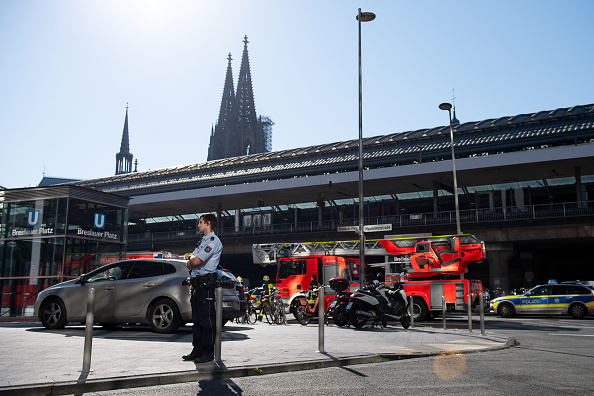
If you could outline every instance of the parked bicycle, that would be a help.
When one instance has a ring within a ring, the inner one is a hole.
[[[258,313],[251,299],[251,297],[253,290],[248,291],[250,292],[245,292],[245,306],[246,304],[245,310],[242,315],[236,318],[236,322],[239,324],[255,324],[257,320]]]
[[[262,297],[260,306],[264,316],[269,324],[286,324],[286,316],[284,308],[282,301],[280,297],[280,293],[275,287],[269,296],[264,296]]]
[[[295,317],[301,325],[307,325],[314,316],[317,316],[317,313],[319,301],[319,290],[325,286],[320,286],[319,288],[312,290],[303,292],[297,297],[295,299],[294,315]]]

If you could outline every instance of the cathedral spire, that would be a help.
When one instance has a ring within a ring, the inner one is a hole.
[[[231,120],[232,113],[234,109],[235,95],[231,61],[233,60],[230,52],[228,55],[228,64],[222,99],[221,104],[218,123],[224,129],[226,123]]]
[[[231,146],[233,137],[230,135],[235,128],[237,117],[235,113],[236,109],[235,102],[236,101],[231,62],[232,57],[230,52],[227,57],[228,63],[224,87],[217,125],[211,129],[210,143],[209,146],[207,160],[217,159],[226,157],[225,152],[226,148]]]
[[[256,123],[256,116],[250,68],[248,50],[247,48],[248,40],[246,35],[243,40],[244,46],[240,71],[237,89],[237,96],[239,119],[244,121]]]
[[[129,142],[128,119],[128,103],[126,106],[126,112],[124,125],[121,143],[120,150],[116,155],[116,170],[115,174],[131,173],[132,169],[132,162],[133,156],[130,152]]]

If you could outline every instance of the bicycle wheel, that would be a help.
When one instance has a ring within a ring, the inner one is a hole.
[[[267,323],[272,324],[274,323],[274,316],[273,312],[269,303],[267,304],[266,304],[264,308],[264,315],[266,319]]]
[[[257,320],[257,313],[253,306],[249,304],[248,309],[246,315],[246,322],[249,324],[255,324]]]
[[[278,301],[276,305],[276,311],[277,315],[276,320],[277,320],[277,324],[286,324],[286,317],[284,309],[284,307],[281,301]]]
[[[298,305],[295,311],[295,315],[298,321],[301,325],[306,326],[309,322],[312,316],[307,307],[302,305]]]

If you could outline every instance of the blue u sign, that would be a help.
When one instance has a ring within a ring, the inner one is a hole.
[[[35,226],[39,225],[39,211],[37,210],[35,211],[31,211],[27,212],[27,226]]]
[[[105,228],[105,215],[103,214],[95,213],[94,216],[94,228],[103,229]]]

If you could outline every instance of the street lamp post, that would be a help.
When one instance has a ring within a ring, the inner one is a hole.
[[[441,103],[438,107],[442,110],[447,110],[449,114],[450,138],[453,167],[454,196],[455,198],[455,209],[457,230],[457,234],[460,235],[462,234],[460,223],[459,204],[458,195],[458,191],[455,160],[454,147],[453,131],[451,110],[452,106],[450,103]]]
[[[360,7],[356,18],[358,21],[358,58],[359,80],[359,159],[358,163],[359,177],[358,187],[359,203],[359,234],[360,238],[359,253],[359,274],[361,287],[365,286],[366,282],[365,273],[365,251],[364,216],[364,205],[363,182],[363,152],[362,129],[362,78],[361,55],[361,22],[373,21],[375,18],[375,14],[368,12],[362,12]]]

